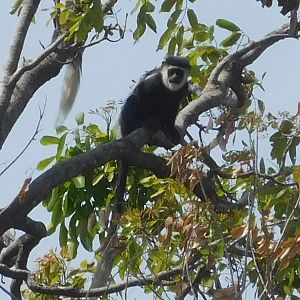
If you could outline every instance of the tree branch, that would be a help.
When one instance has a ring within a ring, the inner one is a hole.
[[[18,255],[17,256],[15,267],[18,269],[26,269],[28,258],[30,253],[35,246],[39,243],[40,239],[40,238],[35,237],[27,234],[23,236],[21,238],[23,237],[22,242],[19,243]],[[23,279],[19,278],[20,279],[16,279],[12,280],[10,288],[11,293],[18,299],[22,299],[20,289],[23,282]]]
[[[11,75],[17,68],[20,57],[23,47],[28,30],[34,16],[40,3],[40,0],[30,1],[32,0],[24,0],[21,11],[16,28],[14,35],[13,35],[9,50],[8,57],[4,66],[3,72],[5,77]]]
[[[22,7],[14,35],[13,35],[9,50],[8,57],[4,65],[2,78],[0,84],[0,120],[3,119],[6,110],[9,104],[11,96],[13,92],[13,87],[9,85],[10,77],[17,68],[20,57],[24,44],[25,39],[30,25],[39,5],[40,0],[33,1],[25,0]]]
[[[140,277],[133,279],[127,281],[119,284],[113,284],[109,286],[93,289],[89,291],[83,290],[77,290],[73,287],[59,287],[43,286],[36,284],[33,273],[29,275],[27,280],[27,284],[30,289],[35,292],[51,295],[56,295],[72,297],[85,297],[88,293],[90,297],[91,296],[97,296],[97,297],[114,293],[122,291],[127,288],[139,286],[152,285],[161,285],[164,279],[167,283],[171,280],[171,276],[172,277],[183,273],[182,267],[176,267],[167,271],[161,272],[153,276]]]
[[[11,203],[11,204],[0,212],[0,235],[8,229],[16,226],[25,219],[29,212],[41,202],[47,198],[54,187],[67,180],[94,169],[112,160],[127,160],[129,164],[150,170],[159,177],[165,177],[169,176],[170,172],[169,168],[166,164],[165,159],[148,153],[144,153],[139,150],[140,146],[147,143],[150,138],[149,132],[145,128],[140,128],[125,138],[123,139],[108,143],[88,152],[76,156],[68,160],[56,165],[41,175],[28,185],[28,190],[25,195],[23,191],[20,192]]]
[[[260,41],[250,43],[249,45],[223,59],[215,68],[212,72],[205,87],[202,92],[199,98],[191,102],[183,109],[178,114],[175,125],[183,135],[184,135],[188,127],[196,122],[199,116],[204,112],[215,107],[222,106],[234,107],[239,108],[245,103],[245,93],[243,85],[242,71],[246,66],[251,64],[268,48],[280,40],[292,37],[288,35],[286,27],[281,30],[275,31],[268,35]],[[235,92],[237,98],[228,97],[228,92],[230,88]]]
[[[36,240],[38,241],[44,237],[47,236],[47,232],[45,227],[43,224],[43,234],[39,233],[38,235],[25,234],[21,236],[8,245],[5,249],[3,249],[0,255],[0,263],[2,263],[10,267],[11,267],[15,264],[17,256],[18,256],[20,246],[23,245],[32,243]],[[37,222],[35,223],[39,223],[41,222]]]
[[[42,54],[33,61],[25,65],[14,73],[9,80],[9,85],[13,87],[14,87],[16,83],[24,73],[30,70],[31,70],[37,66],[48,56],[55,50],[56,50],[59,45],[63,42],[67,34],[63,34],[60,36],[47,48],[45,50]]]

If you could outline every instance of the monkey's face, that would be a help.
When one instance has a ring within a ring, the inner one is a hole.
[[[185,84],[190,74],[189,69],[170,65],[167,64],[163,65],[161,69],[162,79],[164,86],[168,89],[175,92],[181,89]]]

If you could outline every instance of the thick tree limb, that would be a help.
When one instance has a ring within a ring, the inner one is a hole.
[[[24,0],[23,3],[20,15],[18,21],[9,49],[8,58],[4,67],[4,72],[5,76],[10,76],[17,68],[20,57],[23,47],[28,30],[34,16],[40,3],[40,0],[34,0],[36,1],[28,0]]]
[[[33,1],[29,0],[25,0],[23,4],[14,35],[13,35],[9,50],[8,57],[4,65],[2,78],[0,84],[0,120],[3,120],[4,115],[7,108],[8,107],[13,90],[14,87],[9,84],[10,77],[17,68],[27,33],[32,20],[36,12],[40,2],[40,0]],[[1,150],[1,143],[0,148]]]
[[[4,264],[0,263],[0,274],[1,274],[6,277],[14,279],[20,279],[27,280],[28,275],[32,274],[31,273],[30,271],[26,270],[15,269],[13,270],[8,267]]]
[[[40,238],[35,237],[27,234],[23,236],[18,240],[20,240],[19,246],[18,253],[15,266],[18,269],[26,269],[28,258],[30,253],[35,246],[39,243],[40,239]],[[20,279],[16,279],[12,280],[10,288],[11,293],[18,299],[22,299],[20,290],[23,282],[23,279],[19,278]],[[21,239],[23,237],[22,241]]]
[[[44,225],[40,225],[41,229],[42,232],[39,232],[38,235],[25,234],[21,236],[8,245],[5,249],[3,249],[0,255],[0,263],[2,263],[10,267],[14,265],[15,263],[16,258],[19,252],[19,248],[23,245],[27,244],[34,243],[35,240],[39,240],[48,235],[45,227]]]
[[[29,70],[22,75],[16,84],[10,99],[9,104],[5,113],[0,121],[0,148],[1,148],[12,128],[33,95],[40,87],[52,78],[58,75],[63,65],[61,62],[66,61],[69,57],[73,55],[71,51],[60,51],[57,53],[52,53],[43,60],[35,67]]]
[[[23,197],[21,202],[20,194],[17,195],[10,205],[0,212],[0,236],[8,229],[14,227],[27,217],[28,213],[42,201],[48,197],[54,187],[58,186],[61,183],[80,174],[83,174],[112,160],[127,160],[129,164],[150,170],[159,177],[164,177],[168,176],[170,171],[166,164],[165,159],[146,153],[140,152],[139,147],[149,141],[150,135],[147,130],[141,128],[124,139],[108,143],[86,153],[76,156],[69,160],[63,162],[54,166],[34,180],[30,185],[25,198]]]

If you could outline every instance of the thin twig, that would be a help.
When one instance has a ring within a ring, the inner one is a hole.
[[[16,83],[25,72],[30,70],[34,68],[39,65],[41,61],[42,61],[49,56],[48,55],[54,51],[65,38],[66,37],[66,33],[65,33],[60,36],[38,57],[33,61],[30,63],[25,65],[14,73],[9,80],[9,85],[12,87],[14,87]]]

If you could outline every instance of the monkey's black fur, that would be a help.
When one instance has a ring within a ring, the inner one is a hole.
[[[168,56],[161,67],[146,73],[129,96],[126,101],[121,112],[120,120],[121,133],[124,137],[138,128],[144,127],[154,132],[161,129],[165,134],[174,145],[180,143],[180,136],[174,125],[176,117],[178,113],[180,102],[187,96],[188,90],[187,74],[190,68],[188,59],[174,56]],[[123,200],[129,167],[126,161],[121,161],[120,166],[117,187],[116,203],[118,212],[122,212],[123,208]]]

